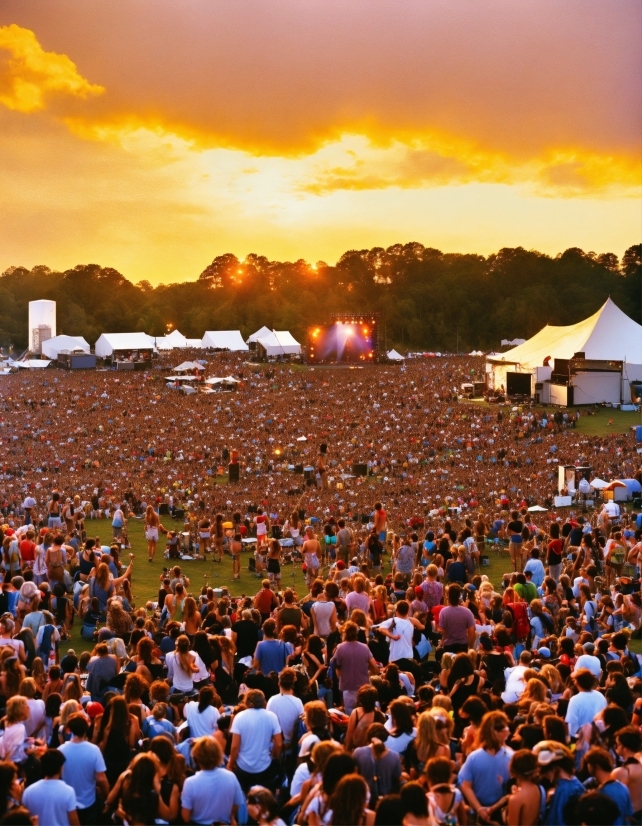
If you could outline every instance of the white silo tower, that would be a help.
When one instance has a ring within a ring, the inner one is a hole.
[[[56,302],[52,300],[38,300],[29,302],[29,312],[28,347],[32,352],[41,353],[42,342],[47,340],[56,336]]]

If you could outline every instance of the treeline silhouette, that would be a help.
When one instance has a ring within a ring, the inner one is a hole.
[[[45,298],[56,300],[58,333],[84,336],[92,345],[102,332],[143,331],[156,336],[164,335],[171,325],[190,338],[200,338],[205,330],[240,329],[245,337],[263,326],[289,331],[305,344],[307,327],[326,322],[330,312],[379,312],[381,345],[448,352],[498,348],[502,338],[528,338],[546,324],[566,325],[577,322],[596,311],[609,295],[633,319],[642,321],[642,243],[629,248],[620,262],[614,253],[595,254],[574,247],[554,257],[521,248],[505,248],[493,255],[448,254],[413,243],[346,252],[335,265],[271,261],[254,253],[241,261],[231,254],[220,255],[203,271],[197,281],[153,286],[146,280],[133,284],[115,269],[94,264],[80,265],[60,273],[45,266],[8,268],[0,277],[0,344],[18,349],[27,347],[28,301]]]

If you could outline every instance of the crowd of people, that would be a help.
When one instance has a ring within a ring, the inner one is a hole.
[[[433,360],[375,371],[257,372],[230,356],[223,359],[244,381],[235,393],[184,398],[160,384],[154,374],[122,378],[112,373],[15,376],[3,398],[3,583],[0,598],[0,823],[78,824],[151,823],[361,824],[615,824],[642,823],[642,667],[634,648],[641,624],[642,514],[608,505],[532,517],[529,504],[551,504],[558,464],[588,463],[599,475],[633,477],[640,467],[633,437],[581,438],[572,417],[478,407],[458,400],[457,385],[481,368],[471,360]],[[222,560],[236,578],[242,539],[256,539],[256,570],[265,576],[253,597],[192,585],[168,537],[169,563],[160,576],[157,595],[143,606],[134,604],[131,583],[140,560],[128,555],[128,519],[141,517],[151,561],[169,508],[195,520],[199,554]],[[299,592],[281,584],[281,537],[291,539],[307,578]],[[215,485],[226,447],[240,447],[240,481],[235,485]],[[500,558],[506,573],[494,583],[483,571],[488,553]],[[65,642],[73,631],[92,649],[78,654]],[[313,467],[310,486],[291,467],[300,464]],[[352,463],[365,461],[370,476],[353,478]]]

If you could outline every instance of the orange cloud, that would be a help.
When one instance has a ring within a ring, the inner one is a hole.
[[[58,95],[84,99],[105,92],[103,87],[91,83],[79,74],[75,65],[67,55],[44,51],[33,32],[14,24],[0,27],[0,103],[9,109],[25,113],[35,112],[45,108],[49,96]]]

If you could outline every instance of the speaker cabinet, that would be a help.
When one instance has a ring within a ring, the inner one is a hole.
[[[162,516],[168,516],[169,514],[169,505],[166,503],[161,503],[159,506],[159,515]]]
[[[352,466],[352,474],[357,477],[366,477],[368,470],[366,463],[354,463]]]
[[[229,464],[228,470],[229,476],[229,482],[235,482],[233,483],[239,482],[240,475],[239,473],[240,467],[238,463]]]

